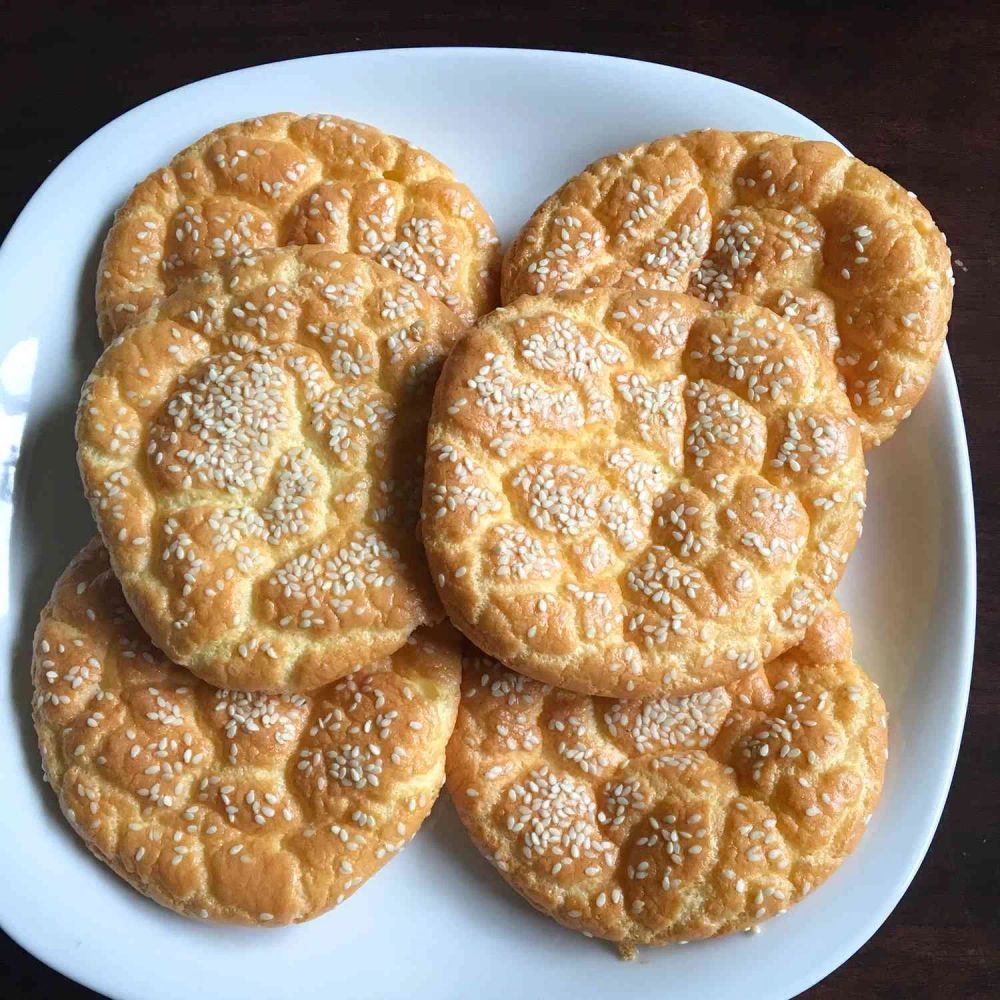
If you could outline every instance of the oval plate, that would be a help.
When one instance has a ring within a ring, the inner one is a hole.
[[[290,61],[231,73],[183,87],[127,113],[87,140],[56,169],[27,205],[0,251],[0,295],[6,320],[0,335],[0,441],[6,460],[0,531],[7,558],[0,576],[0,640],[11,668],[0,671],[0,727],[14,736],[0,769],[0,925],[23,946],[66,975],[119,1000],[173,1000],[199,983],[216,1000],[252,996],[388,998],[537,995],[553,1000],[590,994],[786,998],[805,990],[847,959],[872,935],[900,899],[928,848],[948,790],[962,731],[971,671],[975,604],[975,546],[968,456],[955,378],[946,351],[924,401],[891,442],[871,455],[870,504],[863,537],[838,594],[854,618],[858,659],[880,683],[890,710],[890,758],[883,799],[858,850],[828,882],[789,913],[764,925],[761,933],[643,952],[637,964],[620,965],[612,948],[560,929],[510,892],[464,836],[449,802],[443,800],[412,845],[354,898],[324,917],[300,927],[262,931],[198,925],[146,901],[88,855],[59,813],[53,794],[43,785],[30,717],[29,649],[36,618],[58,573],[93,531],[74,463],[73,418],[79,387],[97,353],[92,296],[97,256],[112,214],[137,180],[218,124],[272,111],[329,112],[369,122],[431,149],[478,193],[507,241],[540,200],[596,156],[663,134],[710,126],[832,138],[808,119],[766,97],[729,83],[672,68],[601,56],[518,50],[424,49],[351,53]]]

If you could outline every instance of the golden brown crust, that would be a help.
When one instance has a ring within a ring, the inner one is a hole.
[[[312,690],[349,671],[360,661],[390,655],[416,627],[442,618],[416,533],[426,427],[437,369],[464,328],[456,315],[407,280],[360,257],[312,246],[256,251],[182,287],[108,347],[84,387],[77,422],[79,461],[87,494],[127,600],[156,645],[209,683],[246,690]]]
[[[887,748],[885,706],[877,688],[853,661],[847,616],[833,603],[810,626],[805,642],[734,685],[679,699],[615,702],[572,694],[516,675],[484,656],[466,657],[458,724],[448,747],[447,784],[462,820],[480,850],[520,894],[567,927],[630,946],[697,939],[749,928],[791,906],[828,877],[856,845],[881,792]]]
[[[834,590],[859,533],[865,494],[865,472],[859,431],[831,364],[802,334],[772,312],[738,296],[714,310],[679,292],[601,289],[522,298],[484,318],[453,350],[438,382],[429,434],[421,526],[433,578],[453,622],[492,657],[537,679],[588,694],[628,697],[687,692],[729,682],[795,643]]]
[[[924,206],[891,179],[832,144],[770,134],[707,130],[654,140],[596,161],[542,203],[505,254],[501,297],[506,304],[521,294],[542,294],[595,285],[687,291],[711,303],[723,303],[733,294],[749,295],[791,321],[833,357],[860,424],[866,448],[885,441],[921,398],[943,346],[951,309],[953,280],[947,244]]]
[[[99,267],[96,297],[100,334],[107,343],[185,279],[199,275],[217,262],[255,248],[313,243],[341,252],[358,252],[421,285],[431,296],[445,302],[467,323],[492,308],[496,300],[500,249],[490,217],[467,187],[456,180],[450,170],[427,152],[367,125],[327,115],[300,116],[281,113],[226,125],[201,138],[139,184],[116,214]]]
[[[457,635],[447,624],[419,632],[400,651],[308,696],[243,694],[211,687],[170,662],[152,645],[128,609],[99,539],[84,548],[58,581],[34,637],[33,712],[45,772],[70,823],[92,852],[142,893],[187,916],[245,924],[281,925],[313,918],[349,896],[411,838],[429,812],[443,782],[445,747],[453,728],[459,699],[460,655]]]

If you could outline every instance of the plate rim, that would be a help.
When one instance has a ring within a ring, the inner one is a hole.
[[[887,894],[875,917],[869,916],[811,966],[809,971],[789,981],[790,998],[819,983],[848,960],[876,934],[906,893],[924,860],[938,828],[952,786],[966,718],[971,686],[977,616],[977,545],[971,469],[964,416],[951,356],[946,342],[937,369],[946,394],[948,435],[955,452],[952,457],[957,504],[954,519],[963,544],[957,554],[962,570],[960,591],[961,617],[956,625],[959,637],[955,645],[956,684],[962,685],[953,713],[950,744],[940,758],[946,765],[947,780],[941,783],[924,836],[907,848],[911,860],[892,893]],[[458,46],[399,46],[318,54],[251,65],[194,80],[161,93],[117,115],[78,144],[45,176],[18,214],[0,245],[0,273],[6,270],[10,249],[59,178],[70,170],[102,134],[121,125],[126,120],[147,113],[151,106],[209,83],[232,82],[241,75],[262,73],[279,66],[369,58],[389,55],[424,59],[460,55],[484,58],[510,57],[571,62],[597,61],[651,67],[731,87],[801,117],[830,135],[822,126],[777,99],[730,80],[667,64],[600,53],[534,48]],[[0,929],[29,954],[60,974],[96,992],[117,999],[125,994],[106,993],[105,986],[92,976],[75,971],[69,954],[63,956],[16,925],[17,905],[5,907],[0,894]],[[26,415],[31,417],[33,385]],[[17,483],[15,479],[14,509],[17,505]],[[23,712],[25,706],[15,705],[15,710]],[[20,454],[15,469],[20,470]]]

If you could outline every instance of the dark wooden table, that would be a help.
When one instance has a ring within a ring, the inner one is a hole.
[[[788,11],[727,13],[716,4],[680,6],[634,0],[622,11],[617,3],[498,3],[488,0],[449,4],[450,13],[398,12],[396,3],[280,0],[239,2],[81,3],[0,0],[0,93],[4,94],[0,173],[0,233],[4,233],[42,180],[76,145],[119,114],[175,86],[220,72],[279,59],[356,49],[435,45],[527,46],[601,52],[678,66],[725,78],[773,96],[819,122],[859,155],[920,194],[953,245],[958,285],[949,342],[960,384],[974,471],[980,582],[976,667],[963,745],[950,798],[930,852],[909,891],[880,931],[848,963],[806,994],[811,998],[943,997],[975,998],[1000,995],[1000,895],[997,806],[1000,795],[1000,684],[993,664],[1000,654],[997,596],[1000,591],[1000,520],[995,482],[1000,476],[1000,380],[998,370],[997,248],[991,235],[998,220],[1000,168],[1000,7],[985,0],[939,4],[910,3],[895,11],[843,0],[832,13],[803,13],[803,3]],[[0,997],[96,996],[53,973],[0,934]]]

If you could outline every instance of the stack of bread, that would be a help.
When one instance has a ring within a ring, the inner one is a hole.
[[[106,348],[83,387],[76,429],[83,486],[100,532],[58,580],[35,636],[34,715],[46,774],[72,827],[96,855],[143,893],[192,918],[277,926],[312,918],[347,898],[415,835],[445,781],[468,833],[505,879],[531,903],[568,927],[633,948],[753,929],[818,886],[856,846],[881,792],[887,748],[886,709],[875,684],[853,660],[850,624],[832,597],[863,526],[867,450],[887,439],[922,396],[944,341],[953,293],[947,244],[922,205],[887,177],[829,144],[767,134],[704,131],[663,138],[598,160],[544,201],[501,258],[492,220],[469,189],[429,153],[365,125],[329,116],[280,114],[226,126],[204,137],[134,188],[107,236],[97,282],[97,323]]]

